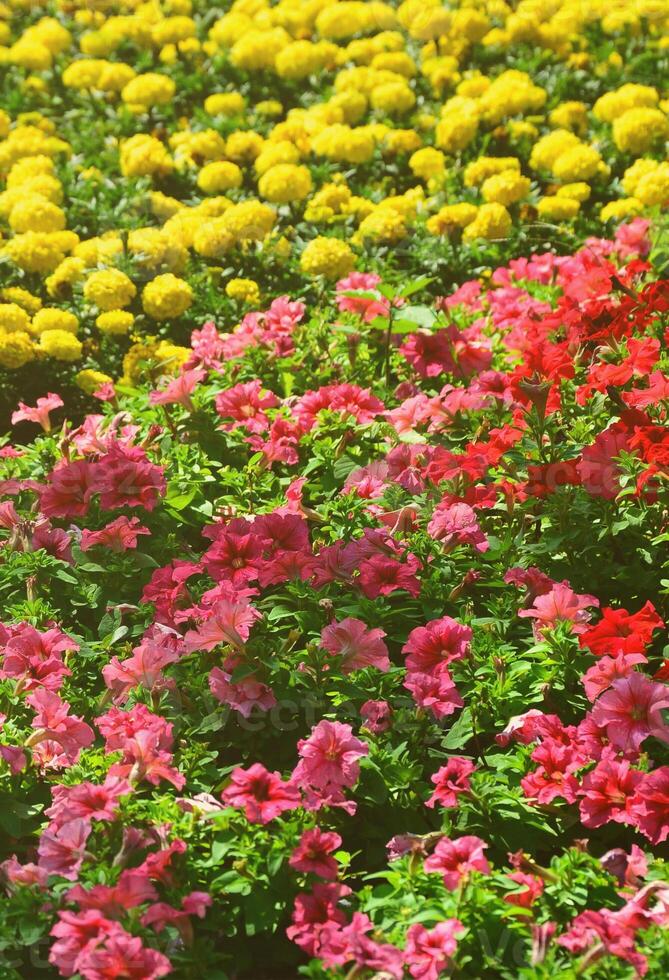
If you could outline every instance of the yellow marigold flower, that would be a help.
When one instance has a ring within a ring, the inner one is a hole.
[[[409,167],[414,175],[424,180],[428,180],[445,172],[445,156],[441,151],[431,147],[425,147],[413,153],[409,160]]]
[[[212,163],[207,163],[197,176],[197,186],[206,194],[219,194],[223,191],[228,191],[235,187],[242,187],[242,173],[236,163],[231,163],[227,160],[217,160]]]
[[[53,307],[43,307],[34,315],[30,332],[40,336],[44,331],[53,330],[63,331],[76,334],[79,328],[79,321],[77,317],[69,311]]]
[[[475,74],[470,77],[465,78],[457,84],[456,91],[457,94],[466,98],[477,98],[483,94],[491,84],[491,80],[484,75],[479,74]]]
[[[550,220],[568,220],[574,217],[578,214],[580,207],[580,201],[569,198],[556,196],[545,196],[538,202],[537,209],[539,217]]]
[[[235,246],[235,235],[224,223],[222,217],[217,217],[199,224],[194,232],[192,245],[196,253],[206,258],[220,258]]]
[[[32,194],[21,200],[13,207],[9,217],[9,225],[15,233],[35,232],[55,232],[63,230],[66,224],[65,215],[61,208],[40,195]]]
[[[121,97],[126,105],[133,107],[146,108],[156,105],[163,105],[168,103],[173,99],[176,89],[174,81],[166,75],[151,72],[135,76],[122,90]]]
[[[7,188],[19,187],[31,178],[41,175],[53,176],[55,171],[55,164],[51,158],[43,154],[40,154],[32,156],[24,157],[13,164],[8,174],[6,182]]]
[[[211,115],[215,115],[232,116],[239,115],[244,111],[246,104],[244,97],[239,92],[232,92],[228,93],[215,93],[209,96],[205,99],[204,106],[205,112]]]
[[[371,104],[373,108],[391,115],[403,114],[411,110],[416,102],[416,96],[406,81],[398,81],[379,85],[373,89],[370,98]]]
[[[118,310],[128,305],[136,295],[136,287],[127,275],[119,270],[113,269],[95,271],[89,276],[84,286],[84,296],[87,301],[97,306],[99,310],[104,311]]]
[[[144,311],[153,319],[158,321],[177,318],[191,306],[193,299],[193,290],[186,281],[175,276],[171,272],[157,277],[145,286],[142,296],[142,303]]]
[[[229,56],[233,66],[240,69],[253,72],[273,68],[278,52],[291,41],[290,35],[280,27],[272,30],[250,30],[242,35],[232,46]]]
[[[30,318],[27,312],[15,302],[0,303],[0,332],[28,331],[30,327]]]
[[[309,195],[312,189],[312,182],[311,175],[307,167],[293,164],[278,164],[267,171],[261,176],[257,186],[261,196],[270,202],[280,204],[303,200]]]
[[[599,120],[605,122],[612,122],[629,109],[643,106],[656,107],[659,101],[659,95],[656,89],[652,87],[633,83],[628,83],[614,91],[607,92],[596,101],[593,107],[593,114]]]
[[[348,90],[337,93],[330,98],[329,105],[334,108],[340,110],[343,115],[343,122],[349,125],[355,125],[363,119],[368,107],[368,100],[365,93]]]
[[[275,60],[274,68],[280,77],[295,80],[306,78],[320,70],[324,66],[326,51],[318,45],[306,40],[298,40],[289,44],[277,53]]]
[[[0,290],[0,298],[4,303],[11,304],[16,304],[32,316],[42,307],[42,302],[40,298],[34,295],[27,290],[20,287],[7,287],[4,289]]]
[[[367,128],[363,127],[352,128],[344,124],[333,124],[315,136],[312,145],[313,152],[331,160],[350,163],[364,163],[370,160],[374,154],[375,146],[375,140]]]
[[[461,112],[452,112],[440,120],[436,128],[435,139],[437,146],[452,155],[458,153],[466,148],[476,136],[478,129],[478,117],[471,115],[467,115]]]
[[[0,139],[5,139],[8,135],[10,131],[11,122],[11,118],[5,110],[0,110]]]
[[[260,299],[260,290],[258,285],[254,280],[239,278],[231,279],[226,285],[225,290],[227,296],[234,300],[254,306],[258,306]]]
[[[158,367],[163,372],[177,374],[182,365],[190,358],[192,351],[188,348],[181,346],[172,344],[166,341],[161,341],[156,348],[154,356]]]
[[[33,176],[26,178],[24,182],[19,186],[14,189],[25,197],[39,196],[56,205],[60,204],[63,198],[62,185],[58,179],[48,174],[37,174]]]
[[[254,110],[258,115],[270,118],[275,117],[280,117],[283,113],[283,106],[281,102],[275,99],[261,100],[254,106]]]
[[[273,228],[276,218],[276,213],[273,208],[258,201],[248,200],[235,205],[225,212],[221,220],[223,228],[231,233],[237,241],[243,241],[262,240]]]
[[[457,36],[462,35],[468,41],[475,43],[480,42],[489,30],[491,25],[489,18],[484,12],[477,10],[460,8],[455,11],[453,16],[452,35]]]
[[[45,284],[48,295],[53,298],[63,297],[69,292],[74,284],[82,279],[85,274],[86,264],[81,258],[75,257],[69,257],[64,259],[56,268],[51,276],[46,279]]]
[[[553,165],[558,158],[572,148],[584,146],[575,134],[565,129],[557,129],[541,138],[533,147],[530,157],[530,166],[536,170],[551,170]]]
[[[80,243],[79,236],[71,230],[65,229],[65,230],[48,233],[44,233],[44,236],[50,239],[54,246],[64,253],[72,252]]]
[[[138,383],[146,373],[146,370],[155,354],[158,345],[154,342],[142,342],[133,344],[123,358],[123,376],[121,380],[125,384],[132,385]]]
[[[586,181],[594,177],[598,172],[602,162],[600,154],[595,148],[587,145],[581,144],[565,151],[554,162],[552,166],[552,173],[559,180],[572,182],[577,181]]]
[[[418,150],[422,142],[420,136],[412,129],[394,129],[389,131],[383,139],[383,151],[385,155],[392,154],[406,154]]]
[[[300,158],[300,152],[293,142],[286,140],[280,140],[275,142],[268,142],[254,161],[254,169],[258,176],[262,176],[266,172],[273,167],[279,164],[291,164],[298,163]]]
[[[669,201],[669,163],[662,163],[657,168],[640,179],[635,190],[635,195],[645,206],[650,207],[657,205],[662,205]]]
[[[396,51],[391,52],[380,52],[374,56],[371,63],[371,67],[380,70],[387,70],[410,79],[416,74],[416,65],[412,57],[404,51]]]
[[[121,336],[128,335],[134,324],[134,318],[133,314],[127,311],[119,309],[115,309],[99,314],[95,322],[97,327],[100,332],[106,335]]]
[[[473,187],[482,184],[488,177],[508,171],[520,172],[520,161],[514,157],[487,157],[483,156],[473,161],[465,167],[463,176],[465,187]]]
[[[35,359],[35,347],[27,333],[20,331],[16,331],[6,334],[0,333],[0,366],[7,369],[14,370],[20,368]]]
[[[397,242],[406,236],[407,232],[404,216],[395,209],[381,205],[363,219],[353,239],[356,244],[369,240],[374,242],[387,243]]]
[[[591,187],[586,183],[580,182],[563,185],[556,192],[556,196],[569,198],[578,201],[582,203],[588,200],[591,194]]]
[[[261,152],[265,141],[261,135],[252,131],[239,131],[231,134],[227,139],[225,147],[226,155],[233,161],[239,164],[252,162]]]
[[[45,71],[52,67],[53,56],[47,47],[40,43],[20,40],[9,48],[8,56],[11,63],[18,65],[23,68],[33,71]]]
[[[492,175],[485,180],[481,188],[482,196],[486,202],[495,202],[507,206],[518,202],[527,196],[530,190],[531,184],[530,180],[514,170],[506,170],[501,173]]]
[[[187,39],[194,38],[196,34],[196,26],[195,22],[191,17],[185,16],[174,16],[167,17],[157,22],[152,28],[151,33],[153,44],[157,47],[161,47],[166,44],[173,44]]]
[[[350,248],[346,242],[335,238],[317,237],[308,243],[304,249],[300,258],[300,268],[305,275],[312,276],[322,276],[331,280],[336,280],[344,277],[354,268],[355,258]]]
[[[659,161],[643,158],[638,158],[630,167],[625,170],[622,180],[622,184],[625,191],[629,196],[636,196],[636,188],[642,177],[657,170],[660,165]]]
[[[613,121],[613,139],[618,149],[622,152],[638,155],[651,150],[669,137],[669,121],[661,110],[649,107],[636,107],[628,110]]]
[[[102,372],[92,369],[85,369],[78,372],[75,376],[75,382],[78,387],[88,395],[92,395],[101,388],[105,384],[110,383],[114,380],[110,376]]]
[[[150,195],[151,210],[154,216],[161,220],[165,221],[184,208],[184,205],[177,199],[164,194],[159,191],[153,191]]]
[[[79,360],[82,355],[82,343],[70,332],[60,329],[49,329],[40,334],[39,347],[41,351],[57,360],[69,362]]]
[[[474,220],[478,210],[476,206],[466,202],[443,206],[438,212],[427,220],[426,226],[429,233],[435,235],[449,234],[451,231],[464,228]]]
[[[640,200],[634,197],[630,197],[607,203],[601,210],[599,214],[600,220],[605,222],[611,220],[619,221],[625,219],[636,216],[643,212],[644,206]]]
[[[62,247],[62,243],[52,235],[38,232],[28,232],[17,235],[6,244],[5,252],[12,261],[21,268],[28,272],[34,272],[43,274],[52,272],[65,257],[65,251]]]
[[[82,260],[88,268],[107,263],[112,264],[123,251],[123,244],[121,238],[114,232],[109,232],[101,236],[92,238],[79,243],[73,251],[75,257]]]
[[[587,104],[577,101],[568,101],[559,104],[549,113],[549,121],[552,127],[568,130],[583,136],[587,131],[588,124],[587,115]]]
[[[473,221],[466,226],[463,233],[463,241],[472,241],[479,238],[491,240],[505,239],[509,235],[512,225],[511,216],[505,207],[498,203],[486,203],[479,208]]]
[[[122,144],[120,153],[121,171],[124,176],[147,176],[167,174],[173,169],[173,161],[164,145],[155,137],[140,133],[131,137]]]

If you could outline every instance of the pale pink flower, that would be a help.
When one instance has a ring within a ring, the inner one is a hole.
[[[63,401],[58,394],[49,393],[46,397],[39,397],[34,407],[29,406],[22,402],[19,402],[18,410],[14,411],[11,418],[11,422],[13,425],[21,421],[31,421],[39,424],[46,433],[51,430],[50,412],[64,405]]]

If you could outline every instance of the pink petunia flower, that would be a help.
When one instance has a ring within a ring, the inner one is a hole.
[[[452,840],[444,836],[437,844],[433,853],[427,857],[424,863],[424,869],[428,872],[437,872],[442,874],[445,886],[450,890],[454,890],[471,872],[478,872],[485,875],[492,873],[490,866],[484,855],[484,851],[488,845],[478,837],[473,835],[469,835]]]
[[[289,864],[294,870],[315,874],[324,879],[329,880],[337,879],[338,867],[336,860],[331,856],[342,844],[342,838],[335,832],[321,831],[318,827],[314,828],[304,831],[297,846],[293,851],[289,859]]]
[[[604,729],[613,747],[624,752],[637,752],[642,742],[651,735],[669,744],[669,726],[663,721],[662,710],[669,708],[669,687],[651,680],[644,674],[634,672],[627,676],[613,680],[611,687],[598,698],[592,710],[592,717],[595,724]]]
[[[436,788],[431,797],[427,800],[425,805],[432,808],[438,803],[444,807],[454,807],[458,805],[458,797],[463,793],[469,792],[471,788],[469,777],[477,768],[470,760],[463,757],[453,756],[448,760],[447,764],[430,777]]]
[[[424,626],[413,629],[409,634],[406,642],[402,648],[402,653],[407,655],[406,666],[409,672],[437,673],[446,668],[451,661],[461,660],[468,656],[472,637],[472,630],[446,615],[440,619],[430,621]]]
[[[587,773],[578,792],[581,820],[585,827],[596,828],[610,821],[620,823],[634,823],[632,807],[636,789],[643,778],[643,774],[631,768],[628,760],[618,761],[613,758],[605,758],[598,762],[594,769]]]
[[[373,667],[384,672],[389,670],[390,664],[387,646],[383,641],[385,631],[378,629],[368,629],[365,623],[358,619],[349,617],[338,622],[335,621],[323,629],[321,636],[321,646],[331,654],[340,658],[340,667],[344,674],[367,667]]]
[[[81,550],[85,552],[96,546],[107,547],[114,552],[118,553],[137,548],[138,537],[142,535],[151,535],[149,529],[141,525],[139,518],[134,516],[130,518],[122,516],[114,520],[98,531],[83,530],[80,545]]]
[[[297,742],[300,760],[294,771],[294,779],[298,785],[304,785],[323,790],[330,788],[352,787],[358,779],[360,769],[358,760],[368,754],[369,748],[367,744],[354,736],[350,725],[323,719],[313,728],[310,736]]]
[[[457,947],[458,935],[465,931],[461,921],[454,917],[440,922],[429,931],[421,923],[414,923],[408,930],[405,951],[405,962],[408,966],[411,976],[417,980],[436,980],[447,971]]]
[[[587,608],[591,606],[599,607],[599,601],[596,597],[586,594],[580,595],[576,593],[567,585],[563,583],[556,583],[550,591],[536,597],[533,606],[528,609],[523,609],[518,612],[518,616],[535,619],[534,630],[540,637],[544,630],[556,628],[560,623],[570,624],[571,633],[578,634],[585,632],[591,616]]]
[[[238,767],[232,771],[230,785],[223,791],[221,798],[228,805],[244,809],[248,820],[255,823],[266,824],[278,817],[283,811],[296,809],[300,804],[300,794],[292,780],[284,781],[278,772],[269,772],[261,763],[256,763],[246,770]]]

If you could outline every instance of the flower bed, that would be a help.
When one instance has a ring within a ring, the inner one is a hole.
[[[656,5],[478,4],[237,2],[226,12],[183,0],[156,5],[63,3],[0,7],[0,221],[0,390],[8,435],[0,440],[0,852],[2,976],[211,980],[518,978],[664,976],[667,972],[669,793],[668,502],[669,298],[665,231],[667,15]]]

